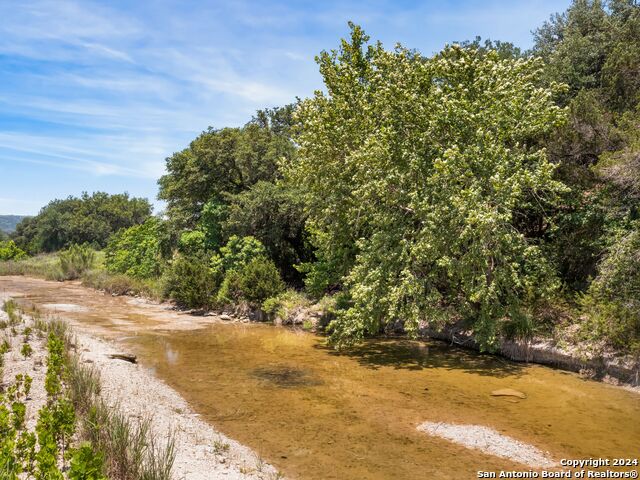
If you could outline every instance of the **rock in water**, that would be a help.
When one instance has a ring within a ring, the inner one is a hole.
[[[509,388],[505,389],[501,389],[492,391],[491,394],[493,396],[508,396],[517,397],[523,399],[527,398],[526,394],[517,390],[513,389],[507,389]]]

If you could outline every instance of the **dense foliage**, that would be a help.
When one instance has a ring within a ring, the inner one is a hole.
[[[167,212],[172,221],[181,228],[192,228],[196,226],[202,215],[203,206],[209,202],[228,203],[227,195],[240,193],[260,181],[271,181],[278,177],[278,163],[282,157],[290,157],[294,155],[294,147],[287,135],[292,106],[279,109],[258,112],[258,116],[241,128],[208,129],[192,142],[188,148],[168,158],[166,164],[168,174],[159,179],[159,198],[168,201]]]
[[[213,305],[216,288],[218,284],[217,279],[211,271],[208,264],[208,259],[204,256],[187,256],[178,254],[172,261],[165,274],[164,283],[165,295],[174,300],[178,306],[189,308],[194,308],[209,307]]]
[[[227,272],[217,295],[217,302],[222,305],[227,304],[235,304],[246,302],[256,307],[261,307],[264,301],[277,296],[284,291],[285,285],[281,279],[278,270],[273,262],[263,256],[259,256],[238,268]]]
[[[544,234],[550,257],[556,265],[560,277],[569,289],[588,293],[582,302],[583,332],[594,339],[603,340],[620,349],[623,343],[628,347],[640,343],[640,325],[612,304],[632,306],[640,296],[633,288],[621,288],[617,294],[615,302],[605,293],[612,281],[611,272],[626,267],[625,277],[632,278],[640,274],[640,266],[635,259],[638,251],[632,240],[638,233],[640,178],[640,114],[638,107],[640,95],[640,7],[634,0],[613,0],[606,2],[591,0],[575,0],[566,12],[552,16],[535,34],[536,43],[533,53],[545,59],[547,80],[565,82],[569,87],[556,101],[569,107],[569,121],[547,141],[550,160],[558,165],[557,177],[569,187]]]
[[[158,276],[161,271],[161,236],[162,222],[154,217],[150,217],[144,223],[121,230],[112,236],[105,249],[105,265],[108,272],[126,274],[136,278],[149,278]]]
[[[128,194],[111,195],[101,192],[97,192],[91,195],[84,193],[79,197],[69,197],[63,200],[54,200],[44,207],[37,216],[27,218],[17,225],[12,237],[19,247],[31,253],[58,251],[71,245],[88,243],[101,248],[105,246],[109,237],[118,230],[142,223],[151,214],[151,206],[145,198],[130,198]]]
[[[480,55],[476,49],[453,46],[431,59],[424,59],[407,50],[386,51],[379,45],[366,45],[368,38],[354,25],[350,42],[343,42],[339,51],[325,52],[318,58],[327,90],[302,103],[298,110],[301,126],[299,159],[291,165],[289,176],[304,189],[313,227],[321,236],[317,244],[326,259],[350,250],[353,256],[342,263],[354,304],[334,325],[336,337],[341,340],[378,332],[385,323],[404,319],[406,329],[415,331],[421,320],[471,318],[476,332],[488,346],[494,340],[496,321],[504,317],[524,315],[525,306],[548,293],[554,277],[536,242],[517,228],[516,217],[519,210],[533,207],[535,198],[551,202],[564,187],[552,179],[553,169],[537,141],[562,121],[564,112],[551,101],[558,87],[540,88],[542,65],[537,59],[505,60],[492,51]]]
[[[0,241],[0,261],[15,260],[19,260],[26,257],[26,252],[25,252],[17,246],[13,240],[7,240],[3,241]]]

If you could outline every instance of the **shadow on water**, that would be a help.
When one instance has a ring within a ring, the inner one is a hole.
[[[394,340],[369,340],[359,345],[340,350],[336,350],[325,344],[316,344],[316,348],[326,351],[329,355],[347,356],[357,360],[359,364],[367,368],[376,369],[383,367],[411,370],[434,369],[459,370],[477,375],[495,377],[521,376],[524,366],[495,356],[485,355],[441,342],[434,341],[424,342],[392,339]]]
[[[284,365],[275,365],[277,366],[264,367],[256,369],[252,372],[254,377],[279,387],[285,388],[289,388],[311,386],[316,386],[323,383],[321,381],[311,376],[309,372],[302,369],[289,367]]]

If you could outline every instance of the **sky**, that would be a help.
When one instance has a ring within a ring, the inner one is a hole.
[[[480,37],[512,42],[525,49],[532,45],[532,32],[555,12],[565,10],[570,0],[443,0],[439,1],[377,0],[365,2],[321,0],[312,2],[267,0],[258,1],[124,0],[103,1],[47,0],[0,0],[0,214],[33,215],[51,200],[88,191],[124,192],[150,199],[160,211],[164,206],[156,200],[158,179],[164,172],[165,157],[188,146],[189,142],[208,127],[242,126],[257,109],[282,105],[308,96],[323,85],[313,56],[338,46],[339,39],[348,35],[348,20],[360,24],[371,37],[391,49],[397,42],[430,56],[448,43]]]

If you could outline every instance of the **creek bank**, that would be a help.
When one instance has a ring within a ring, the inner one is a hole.
[[[589,355],[586,349],[578,345],[567,347],[561,347],[551,338],[535,338],[528,341],[509,340],[505,339],[500,341],[495,354],[516,362],[539,364],[577,373],[589,378],[620,386],[628,386],[638,393],[640,385],[640,363],[632,358],[615,355],[614,351],[603,355]],[[321,334],[323,329],[333,317],[318,304],[297,307],[287,311],[285,316],[269,315],[261,309],[242,304],[215,311],[189,310],[181,310],[181,313],[195,315],[203,320],[194,325],[193,318],[184,324],[184,328],[199,328],[210,322],[205,317],[216,317],[221,320],[247,323],[271,321],[275,324],[293,328],[302,328],[308,331]],[[471,332],[460,323],[437,330],[425,324],[419,329],[419,338],[439,340],[467,349],[481,351]],[[124,294],[112,296],[125,296],[131,304],[144,304],[180,310],[168,302],[162,302],[145,297]],[[67,311],[80,307],[64,304],[51,304],[53,311]],[[83,285],[78,280],[63,283],[94,289],[112,297],[110,292]],[[393,337],[404,337],[405,333],[400,322],[394,327]]]
[[[534,338],[528,341],[524,341],[504,339],[500,340],[495,353],[512,361],[540,364],[578,373],[588,378],[594,379],[621,386],[640,387],[640,363],[630,357],[617,356],[612,353],[608,353],[604,355],[591,355],[577,344],[564,349],[554,343],[553,339],[543,338]],[[480,347],[471,333],[459,324],[438,330],[424,326],[420,330],[420,336],[444,341],[463,348],[480,351]]]

